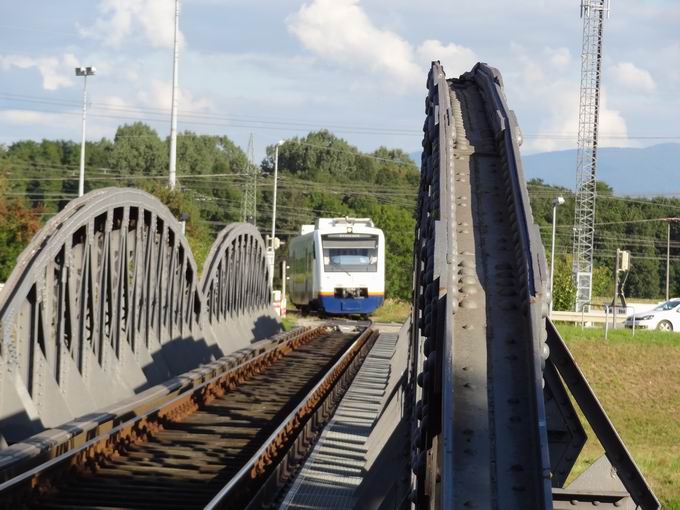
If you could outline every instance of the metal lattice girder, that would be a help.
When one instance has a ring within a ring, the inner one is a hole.
[[[231,325],[249,340],[269,335],[279,329],[265,288],[255,295],[246,283],[232,291],[235,303],[253,302],[251,307],[238,306],[227,320],[212,321],[205,318],[206,301],[199,283],[197,267],[178,221],[158,199],[137,189],[105,188],[73,201],[42,228],[18,259],[14,269],[0,295],[0,435],[12,442],[118,401],[238,348],[233,342],[217,337],[212,327]],[[244,266],[254,258],[240,251],[231,271],[262,280],[263,270]],[[258,232],[245,228],[238,240],[247,249],[264,244]],[[220,257],[220,249],[212,248],[213,256]],[[224,235],[217,240],[224,246]]]
[[[588,382],[576,363],[567,346],[552,322],[548,318],[547,325],[547,344],[550,350],[550,361],[565,384],[565,388],[569,391],[604,449],[605,454],[623,486],[640,510],[657,510],[660,506],[658,501],[597,398]],[[586,494],[593,500],[593,489],[598,486],[604,491],[608,490],[611,481],[608,476],[600,480],[599,484],[591,480],[588,485],[572,484],[566,489],[575,491],[587,487]],[[597,468],[593,476],[597,477]]]
[[[269,336],[278,330],[278,321],[271,305],[271,291],[269,283],[265,244],[257,228],[249,223],[239,223],[226,226],[219,234],[206,260],[201,281],[201,290],[206,302],[206,327],[210,328],[213,336],[226,352],[231,352],[248,344],[251,340]]]
[[[553,487],[563,487],[587,439],[586,435],[566,390],[550,358],[546,362],[544,373],[544,394],[548,432],[551,470]]]
[[[609,0],[582,0],[581,9],[583,20],[583,33],[581,82],[579,112],[577,163],[577,172],[573,255],[574,275],[577,289],[576,304],[576,312],[591,301],[596,189],[596,175],[600,102],[600,94],[604,16],[609,10]]]

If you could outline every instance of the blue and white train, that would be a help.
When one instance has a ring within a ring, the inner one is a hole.
[[[385,248],[384,233],[373,225],[372,220],[365,218],[318,218],[315,225],[302,225],[301,235],[289,241],[289,293],[291,301],[304,312],[311,309],[335,315],[369,314],[382,305],[384,300]]]

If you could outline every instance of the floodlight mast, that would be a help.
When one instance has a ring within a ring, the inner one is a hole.
[[[86,131],[87,98],[87,77],[96,75],[96,68],[91,66],[85,67],[75,67],[75,75],[84,78],[83,89],[82,123],[81,130],[81,148],[80,155],[79,178],[78,196],[81,197],[84,193],[84,177],[85,155]]]
[[[168,184],[170,189],[174,191],[176,184],[176,156],[177,134],[178,87],[179,40],[178,42],[179,30],[180,0],[175,0],[175,14],[174,37],[173,68],[172,102],[171,111],[170,149],[169,160],[169,177]]]
[[[578,138],[577,163],[577,177],[575,199],[575,215],[573,257],[573,270],[577,290],[576,303],[576,311],[581,311],[591,301],[592,291],[592,278],[596,189],[596,172],[598,140],[604,17],[610,12],[610,0],[581,0],[581,15],[583,19],[583,36]]]
[[[549,282],[550,300],[550,314],[552,314],[554,303],[554,295],[553,291],[554,273],[555,251],[556,235],[557,207],[565,203],[564,197],[560,195],[556,197],[552,200],[552,204],[553,208],[552,213],[552,225],[551,258],[550,278]]]

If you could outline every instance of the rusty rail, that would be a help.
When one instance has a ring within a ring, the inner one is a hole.
[[[249,508],[257,508],[270,505],[282,487],[292,477],[292,473],[311,450],[315,442],[312,438],[321,431],[332,415],[337,405],[378,337],[378,331],[371,329],[366,329],[327,373],[289,414],[252,457],[220,491],[204,509],[209,510],[220,508],[237,508],[247,501],[251,502]],[[282,450],[290,453],[284,460],[281,455]],[[276,458],[282,461],[275,464],[271,461]]]
[[[292,351],[331,331],[329,325],[315,328],[303,328],[267,341],[266,346],[247,350],[186,374],[161,386],[150,389],[138,396],[137,405],[127,407],[115,414],[103,413],[94,422],[88,419],[66,425],[57,431],[47,431],[4,451],[0,458],[0,477],[6,481],[0,485],[0,508],[18,508],[30,499],[47,493],[69,476],[93,472],[105,462],[126,452],[131,446],[147,440],[163,428],[166,423],[178,421],[236,387],[256,374],[264,371],[276,361]],[[278,436],[276,445],[270,445],[259,464],[261,473],[282,443],[282,436]],[[296,423],[288,424],[285,430],[288,435],[294,433]],[[358,339],[347,353],[354,352]],[[329,373],[336,376],[337,364]]]

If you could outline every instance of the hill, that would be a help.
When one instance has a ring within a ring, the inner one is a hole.
[[[598,159],[598,179],[607,182],[617,194],[639,195],[678,190],[670,178],[677,175],[680,158],[680,144],[669,143],[643,148],[600,148]],[[576,149],[562,151],[534,154],[523,157],[526,179],[538,178],[550,184],[558,185],[573,189],[575,181]]]
[[[665,143],[643,148],[622,148],[604,147],[599,149],[597,179],[608,183],[617,194],[636,195],[657,193],[666,190],[671,177],[677,175],[680,158],[680,143]],[[576,166],[576,149],[541,153],[522,156],[526,179],[540,179],[548,184],[574,189]],[[418,164],[420,163],[420,151],[410,153],[411,158]],[[674,191],[672,184],[668,191]]]

